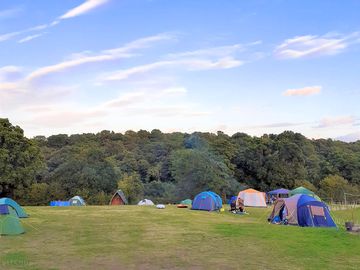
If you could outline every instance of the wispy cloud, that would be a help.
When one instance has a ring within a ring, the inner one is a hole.
[[[100,80],[109,81],[119,81],[124,80],[132,76],[146,73],[155,70],[162,68],[169,67],[175,68],[178,67],[183,68],[187,70],[200,70],[223,69],[228,69],[237,67],[243,65],[244,62],[231,57],[227,57],[216,60],[200,59],[188,59],[174,60],[160,61],[148,64],[138,66],[113,72],[102,76]]]
[[[283,93],[284,96],[308,96],[318,94],[321,92],[322,88],[322,86],[308,86],[308,87],[293,89],[289,89],[284,92]]]
[[[61,19],[67,19],[79,16],[87,13],[109,2],[109,0],[88,0],[86,1],[80,5],[68,11],[59,18]]]
[[[354,32],[348,35],[338,34],[334,34],[330,33],[322,36],[312,35],[297,36],[286,40],[275,49],[275,55],[280,58],[300,58],[313,56],[334,55],[342,52],[351,45],[359,42],[360,32]]]
[[[0,35],[0,42],[2,42],[13,39],[19,36],[47,29],[55,26],[59,24],[63,20],[69,19],[75,17],[85,14],[105,4],[111,0],[86,0],[85,2],[74,8],[68,11],[50,23],[43,24],[36,26],[31,27],[26,29],[12,32],[3,34]],[[20,41],[25,40],[25,42],[35,38],[36,37],[40,37],[35,34],[33,35],[29,35],[19,41],[20,44]],[[4,11],[0,11],[0,19],[1,17],[1,12],[3,12],[3,16],[8,15],[17,10],[6,10]]]
[[[356,118],[353,116],[341,116],[337,117],[327,117],[322,119],[316,127],[319,128],[326,128],[339,126],[348,125],[354,125],[356,122]]]
[[[23,43],[28,42],[32,40],[40,37],[44,35],[46,33],[40,33],[38,34],[30,35],[23,38],[18,41],[18,43]]]
[[[3,19],[13,18],[18,16],[23,10],[21,7],[17,7],[8,9],[2,10],[0,10],[0,20]]]

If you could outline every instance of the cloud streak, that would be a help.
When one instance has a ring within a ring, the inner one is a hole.
[[[342,116],[338,117],[331,117],[323,118],[318,125],[317,128],[327,128],[340,126],[347,125],[354,125],[356,122],[356,118],[352,116]]]
[[[284,92],[283,93],[284,96],[308,96],[315,95],[320,93],[322,89],[322,86],[309,86],[307,87],[295,89],[289,89]]]
[[[275,54],[278,58],[287,59],[294,59],[315,56],[319,56],[334,55],[338,54],[342,52],[351,45],[355,43],[359,43],[360,32],[354,32],[348,35],[336,34],[327,34],[322,36],[314,35],[310,35],[298,36],[286,40],[275,49]]]
[[[71,9],[61,16],[58,18],[62,20],[76,17],[87,13],[109,2],[109,0],[87,0],[82,4],[72,9]]]

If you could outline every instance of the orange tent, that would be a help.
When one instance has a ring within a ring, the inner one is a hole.
[[[266,202],[265,196],[266,196],[264,192],[260,192],[254,189],[245,189],[247,190],[240,191],[237,197],[237,203],[241,200],[243,201],[244,205],[244,206],[257,207],[267,207]]]

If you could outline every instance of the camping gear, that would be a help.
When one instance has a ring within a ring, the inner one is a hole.
[[[188,208],[188,205],[184,204],[179,204],[178,203],[177,208]]]
[[[141,206],[153,206],[154,204],[151,200],[147,199],[142,199],[144,200],[139,201],[138,205]]]
[[[50,206],[55,207],[66,207],[70,206],[70,202],[68,201],[51,201],[50,204]]]
[[[21,206],[16,202],[13,200],[9,198],[1,198],[0,201],[0,205],[6,205],[10,206],[14,209],[16,213],[19,218],[27,218],[28,216]]]
[[[160,209],[165,209],[165,205],[163,204],[159,204],[155,206],[157,207],[155,208]]]
[[[70,206],[84,206],[86,205],[85,202],[82,197],[78,196],[75,196],[69,200]]]
[[[118,189],[112,197],[109,204],[112,205],[124,205],[128,204],[128,202],[122,190]]]
[[[0,235],[17,235],[21,234],[25,232],[20,222],[17,211],[13,207],[13,206],[6,204],[1,204],[0,207]]]
[[[213,192],[209,191],[204,191],[206,192],[202,192],[195,196],[195,197],[192,203],[192,210],[200,210],[211,211],[220,210],[222,207],[222,201],[221,197],[217,194]]]
[[[264,192],[260,192],[254,189],[245,189],[247,190],[240,191],[237,197],[237,201],[238,201],[242,200],[244,205],[244,206],[253,207],[267,207],[265,198],[265,194]]]
[[[180,204],[189,205],[191,206],[192,204],[192,200],[190,199],[186,199],[182,201],[181,200]]]
[[[236,202],[237,198],[237,196],[232,196],[227,202],[227,204],[231,205],[231,203]]]
[[[296,225],[304,227],[337,227],[331,216],[328,206],[324,203],[308,195],[298,194],[288,198],[281,198],[276,201],[274,205],[273,210],[271,214],[268,219],[271,223],[273,220],[280,219],[282,223],[287,223],[291,225]]]

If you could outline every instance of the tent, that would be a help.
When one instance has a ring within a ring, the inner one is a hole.
[[[139,201],[138,205],[143,206],[153,206],[154,204],[151,200],[147,199],[142,199],[144,200]]]
[[[267,193],[269,195],[273,195],[278,196],[280,197],[279,195],[283,195],[281,197],[283,196],[288,196],[290,191],[287,189],[282,188],[274,190],[273,190]]]
[[[124,205],[128,204],[128,202],[122,190],[117,190],[113,196],[112,197],[109,204],[112,205]]]
[[[13,200],[9,198],[1,198],[0,201],[0,205],[6,205],[10,206],[15,210],[18,217],[21,218],[27,218],[28,216],[21,206],[16,202]]]
[[[296,188],[292,190],[289,192],[289,196],[292,196],[298,194],[302,194],[314,197],[315,198],[320,201],[322,200],[313,192],[308,189],[301,186],[301,187]]]
[[[182,201],[181,200],[180,204],[187,205],[192,205],[192,200],[190,199],[186,199]]]
[[[228,203],[229,205],[234,202],[236,202],[237,198],[237,196],[233,196],[227,201],[227,205]]]
[[[217,194],[213,192],[209,191],[204,191],[206,192],[202,192],[195,196],[195,197],[192,203],[192,210],[202,210],[211,211],[220,210],[222,207],[222,201],[221,197]]]
[[[284,221],[287,220],[288,224],[292,225],[296,225],[304,227],[337,227],[333,220],[331,216],[327,205],[311,196],[301,194],[297,194],[289,198],[281,198],[276,201],[274,205],[273,210],[271,214],[268,219],[270,222],[276,218],[280,221]]]
[[[20,222],[20,220],[16,211],[12,206],[6,204],[2,204],[1,206],[0,204],[0,235],[16,235],[21,234],[25,232]]]
[[[66,207],[70,206],[70,202],[68,201],[51,201],[50,204],[50,206],[55,207]]]
[[[237,197],[237,200],[241,199],[244,203],[244,206],[255,207],[267,207],[265,198],[265,194],[264,192],[260,192],[254,189],[245,189],[247,190],[240,191]]]
[[[86,205],[85,202],[82,197],[78,196],[75,196],[73,197],[69,200],[70,206],[84,206]]]

